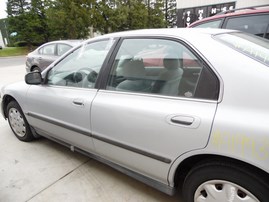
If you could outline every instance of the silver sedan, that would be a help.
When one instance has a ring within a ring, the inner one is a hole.
[[[7,119],[14,134],[20,141],[30,141],[42,136],[69,147],[72,151],[76,151],[98,160],[170,195],[174,194],[180,186],[185,202],[235,202],[244,201],[267,202],[269,198],[269,104],[269,41],[261,38],[237,31],[206,29],[154,29],[115,33],[94,38],[71,50],[48,67],[45,71],[28,73],[25,77],[25,81],[5,86],[1,91],[0,101],[2,114]]]
[[[26,70],[27,72],[36,71],[42,71],[50,65],[50,64],[61,56],[69,50],[77,45],[83,41],[79,40],[62,40],[60,41],[54,41],[46,43],[36,49],[28,54],[26,57]]]

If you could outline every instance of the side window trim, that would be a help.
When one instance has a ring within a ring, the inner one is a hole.
[[[111,47],[106,57],[100,70],[100,72],[95,84],[95,88],[98,89],[102,89],[104,85],[104,83],[106,83],[108,79],[110,70],[112,68],[113,60],[113,56],[116,48],[117,50],[118,46],[118,45],[121,38],[120,37],[117,37],[113,38],[115,41],[113,45]],[[103,40],[110,39],[108,38],[104,39],[101,40]]]
[[[180,43],[181,44],[187,48],[201,63],[203,67],[207,69],[207,71],[211,72],[211,73],[216,80],[216,85],[218,89],[216,95],[216,97],[212,100],[216,101],[220,101],[221,95],[222,89],[221,91],[222,86],[221,81],[222,81],[220,77],[214,68],[212,69],[211,65],[208,65],[206,61],[192,46],[183,40],[179,38],[168,37],[156,36],[128,36],[124,37],[120,37],[118,41],[114,43],[115,47],[108,59],[109,59],[107,67],[104,75],[101,76],[103,76],[102,81],[98,87],[101,90],[105,90],[106,92],[106,88],[109,82],[109,75],[112,70],[114,61],[121,46],[124,40],[129,39],[155,39],[168,40]],[[188,98],[173,96],[174,97],[178,99],[182,98],[184,99],[199,100],[199,98]],[[156,94],[149,94],[149,96],[162,97],[170,97],[168,96],[164,96]],[[142,93],[134,92],[121,92],[119,93],[125,93],[140,94]],[[201,99],[204,100],[208,100],[206,99]],[[223,24],[223,20],[222,18],[222,22]],[[200,82],[199,80],[198,83]]]

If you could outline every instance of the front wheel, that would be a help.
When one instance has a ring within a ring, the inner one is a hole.
[[[18,103],[14,101],[11,101],[7,106],[6,110],[7,110],[8,121],[11,128],[16,137],[20,140],[26,142],[28,142],[34,139],[34,137],[31,131],[28,123]]]
[[[32,68],[32,72],[37,71],[37,72],[41,72],[41,69],[38,67],[36,66]]]
[[[235,164],[224,163],[218,162],[220,163],[206,163],[193,168],[187,176],[184,182],[183,189],[183,195],[186,202],[267,202],[269,198],[269,192],[268,194],[269,187],[267,183],[263,181],[262,177],[256,173],[246,168],[240,167]]]

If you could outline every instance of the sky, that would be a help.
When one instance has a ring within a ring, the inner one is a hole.
[[[5,18],[7,17],[7,13],[5,12],[6,8],[6,4],[7,0],[0,0],[0,19]]]

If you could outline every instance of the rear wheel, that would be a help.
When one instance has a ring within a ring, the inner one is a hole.
[[[18,139],[22,141],[28,142],[34,139],[34,137],[31,131],[28,123],[20,107],[16,101],[11,101],[7,106],[7,115],[9,124],[13,132]]]
[[[269,192],[268,194],[269,187],[267,183],[263,181],[260,176],[256,173],[251,171],[246,168],[238,167],[234,164],[222,163],[206,163],[193,168],[187,176],[184,183],[183,188],[183,195],[186,202],[253,202],[264,202],[268,201],[269,197]]]

